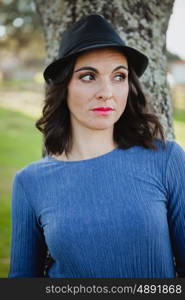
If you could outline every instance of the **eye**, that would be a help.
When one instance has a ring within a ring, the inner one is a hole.
[[[92,73],[85,73],[87,74],[83,74],[78,77],[84,81],[90,81],[95,78],[94,74]]]
[[[115,78],[119,78],[117,79],[115,80],[117,81],[122,81],[126,79],[127,77],[127,75],[123,73],[122,73],[115,75],[114,79]]]

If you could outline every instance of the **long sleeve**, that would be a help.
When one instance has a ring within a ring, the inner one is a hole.
[[[177,277],[185,277],[185,153],[181,146],[174,142],[172,146],[171,152],[167,164],[166,175],[168,194],[168,219],[169,225],[174,256],[176,267]]]
[[[8,276],[9,278],[18,277],[44,277],[43,273],[44,269],[44,264],[46,253],[46,246],[45,242],[44,237],[39,226],[33,209],[28,201],[26,193],[23,188],[18,174],[17,173],[13,181],[12,196],[12,205],[11,209],[12,219],[12,228],[11,249],[11,253],[10,268]]]

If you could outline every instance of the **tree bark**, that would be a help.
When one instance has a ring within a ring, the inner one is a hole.
[[[174,133],[172,117],[172,110],[171,97],[166,75],[167,71],[166,50],[166,33],[170,16],[173,8],[174,0],[111,0],[35,0],[37,10],[40,16],[45,37],[47,54],[46,65],[56,58],[59,46],[60,37],[66,28],[83,16],[93,13],[99,14],[103,16],[112,23],[114,27],[124,39],[128,45],[146,53],[149,58],[149,66],[141,79],[145,92],[148,96],[150,109],[158,115],[160,120],[163,125],[166,137],[169,139],[174,139]]]

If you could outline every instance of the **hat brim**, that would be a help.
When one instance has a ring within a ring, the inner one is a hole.
[[[60,58],[56,60],[47,66],[43,74],[44,78],[48,84],[51,80],[54,80],[57,75],[62,68],[72,56],[77,55],[84,51],[100,48],[113,47],[119,48],[126,55],[130,65],[132,66],[136,73],[139,78],[144,72],[147,67],[148,63],[148,57],[139,51],[134,48],[126,46],[122,46],[117,44],[94,44],[80,49],[74,53],[70,53],[70,55],[68,55],[62,58]]]

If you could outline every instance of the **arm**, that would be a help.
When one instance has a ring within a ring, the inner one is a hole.
[[[176,266],[177,277],[185,277],[185,153],[181,146],[174,142],[172,146],[171,152],[167,164],[166,175],[166,179],[168,194],[168,219],[171,239],[172,245]]]
[[[11,253],[10,268],[8,276],[9,278],[18,277],[44,277],[44,265],[46,254],[47,247],[46,246],[43,234],[38,224],[34,211],[30,205],[26,196],[27,196],[20,181],[19,177],[16,173],[13,184],[12,195],[12,228],[11,249]]]

